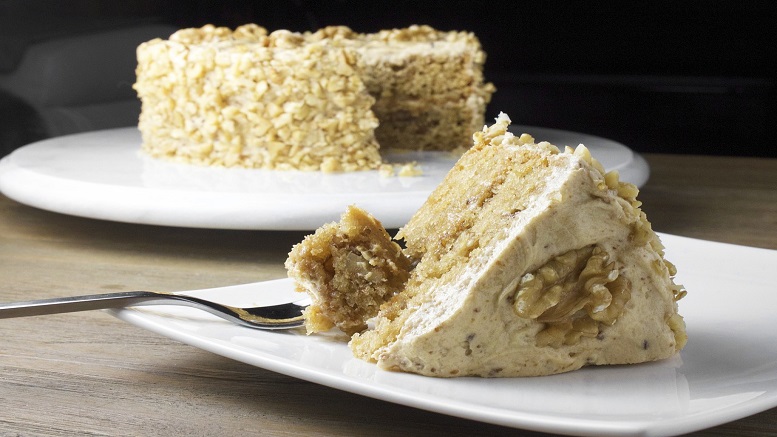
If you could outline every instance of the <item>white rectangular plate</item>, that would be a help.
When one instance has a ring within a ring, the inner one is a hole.
[[[517,428],[573,435],[677,435],[725,423],[777,406],[777,343],[773,340],[777,327],[777,282],[774,277],[777,266],[777,251],[717,243],[661,234],[667,249],[667,258],[678,266],[678,280],[689,292],[679,305],[688,327],[689,342],[686,348],[672,359],[639,365],[594,367],[549,377],[488,379],[478,378],[440,379],[380,370],[374,365],[354,358],[346,344],[330,335],[306,335],[300,331],[262,331],[236,326],[194,309],[170,306],[117,310],[113,313],[123,320],[171,338],[240,361],[283,374],[378,399],[450,415]],[[241,306],[281,303],[301,299],[288,279],[189,292],[193,295]]]

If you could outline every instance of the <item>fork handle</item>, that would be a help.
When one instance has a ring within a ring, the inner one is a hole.
[[[76,296],[6,303],[0,303],[0,319],[30,316],[46,315],[93,310],[123,307],[142,304],[151,304],[158,299],[160,304],[169,299],[169,295],[147,291],[130,291],[122,292]]]

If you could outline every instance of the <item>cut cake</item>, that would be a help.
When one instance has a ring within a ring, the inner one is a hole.
[[[475,35],[465,32],[442,32],[423,25],[359,35],[346,27],[328,27],[312,33],[297,33],[281,30],[270,33],[256,25],[244,25],[234,30],[208,25],[201,28],[181,29],[166,40],[156,39],[139,45],[135,88],[143,105],[138,125],[142,136],[142,149],[152,156],[205,165],[290,170],[352,171],[377,168],[383,163],[378,149],[451,150],[467,148],[471,132],[482,126],[485,108],[493,91],[493,85],[484,83],[482,70],[486,58]]]

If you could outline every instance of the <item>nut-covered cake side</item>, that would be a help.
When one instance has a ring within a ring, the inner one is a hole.
[[[279,30],[268,35],[264,29],[254,25],[245,25],[234,30],[209,26],[178,31],[167,40],[156,39],[138,46],[137,82],[134,86],[142,102],[139,126],[143,139],[143,149],[151,155],[204,165],[233,166],[256,168],[346,171],[376,168],[381,162],[374,134],[378,121],[371,109],[374,102],[353,67],[355,61],[347,50],[333,47],[325,42],[308,43],[301,35]]]
[[[562,151],[547,142],[536,143],[528,133],[517,137],[507,131],[510,119],[502,113],[495,124],[474,135],[475,145],[468,150],[397,236],[405,241],[404,253],[413,267],[403,288],[384,303],[368,329],[353,334],[349,344],[355,356],[376,363],[381,368],[441,377],[472,376],[495,377],[547,375],[575,370],[588,365],[627,364],[664,359],[674,355],[686,345],[686,330],[676,302],[686,294],[684,288],[674,283],[675,267],[664,258],[663,247],[641,208],[636,186],[620,181],[616,172],[607,173],[583,145]]]

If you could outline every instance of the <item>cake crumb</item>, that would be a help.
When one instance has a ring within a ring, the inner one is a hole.
[[[379,173],[381,177],[386,178],[397,176],[400,177],[418,177],[423,175],[423,167],[414,161],[401,164],[383,164],[379,166]]]

